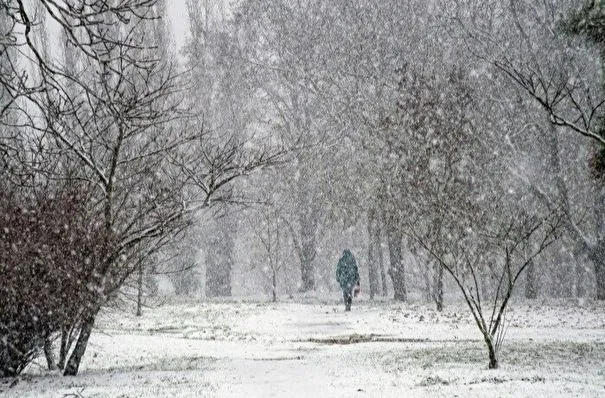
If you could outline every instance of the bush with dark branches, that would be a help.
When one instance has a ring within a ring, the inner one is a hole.
[[[13,376],[19,374],[52,336],[60,331],[73,329],[79,320],[83,302],[87,304],[95,293],[90,290],[89,282],[100,242],[101,229],[90,221],[86,208],[86,197],[83,191],[70,187],[45,189],[35,195],[16,191],[0,190],[0,273],[2,277],[0,284],[0,295],[3,299],[3,304],[0,308],[0,376]]]

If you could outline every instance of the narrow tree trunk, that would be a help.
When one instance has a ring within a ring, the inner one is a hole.
[[[576,298],[582,298],[586,296],[586,271],[583,262],[579,259],[575,257],[575,278],[576,276],[575,283],[576,285],[574,294]]]
[[[437,311],[441,312],[443,310],[444,302],[444,291],[443,284],[444,272],[444,268],[440,263],[436,264],[437,270],[435,277],[435,282],[434,297]]]
[[[47,363],[48,370],[55,370],[58,368],[57,365],[55,355],[53,350],[52,341],[50,337],[49,337],[45,339],[44,348],[44,352]]]
[[[315,290],[316,284],[314,263],[317,251],[317,238],[319,225],[320,211],[317,198],[314,194],[315,190],[310,188],[315,184],[314,171],[310,165],[306,163],[309,159],[305,159],[305,164],[299,169],[300,175],[298,182],[298,202],[297,216],[299,227],[299,232],[301,271],[301,291],[306,292]],[[310,118],[307,114],[305,124],[310,122]]]
[[[296,253],[300,263],[301,279],[301,284],[299,290],[301,292],[311,291],[315,289],[315,271],[313,263],[316,255],[315,236],[317,229],[313,223],[306,222],[306,218],[299,215],[300,230],[296,230],[291,222],[285,222],[289,230]]]
[[[530,299],[537,299],[537,290],[538,292],[536,277],[535,268],[535,264],[532,259],[526,270],[525,298]]]
[[[368,266],[369,288],[370,299],[373,299],[379,292],[380,284],[378,267],[378,263],[376,260],[376,253],[377,249],[375,239],[375,211],[371,210],[368,213],[367,227],[369,239],[368,250],[368,257],[367,262]]]
[[[407,297],[403,259],[402,252],[402,246],[403,238],[398,226],[391,216],[387,223],[387,236],[388,240],[390,264],[389,273],[393,283],[394,295],[394,300],[406,301]]]
[[[73,376],[77,375],[81,361],[85,353],[90,336],[91,335],[98,309],[85,318],[82,323],[76,344],[68,361],[64,371],[64,376]]]
[[[142,314],[142,309],[143,277],[143,266],[142,261],[140,265],[139,263],[138,272],[138,279],[137,283],[138,287],[137,298],[137,303],[136,316],[141,316]]]
[[[591,261],[593,262],[596,281],[596,300],[605,300],[605,247],[604,242],[599,242],[599,244],[592,249],[589,254]]]
[[[595,213],[595,219],[597,222],[597,229],[596,233],[599,238],[595,245],[591,251],[591,260],[593,261],[596,281],[596,296],[597,300],[605,300],[605,217],[605,186],[602,180],[599,180],[600,188],[596,197],[594,209]],[[599,151],[605,151],[605,149],[600,147]],[[605,86],[605,81],[602,82]]]
[[[272,287],[273,289],[272,294],[272,298],[273,302],[277,302],[277,274],[280,268],[280,232],[279,217],[277,209],[275,211],[276,229],[275,227],[276,239],[274,259],[274,263],[272,265],[273,274],[272,277]],[[269,243],[271,234],[269,229]]]
[[[484,332],[484,340],[486,344],[488,351],[488,355],[489,359],[488,368],[491,369],[497,369],[499,366],[497,355],[491,336],[490,336]]]
[[[272,302],[277,302],[277,292],[276,294],[277,288],[277,271],[274,269],[272,273]]]
[[[59,358],[58,369],[64,369],[67,358],[68,353],[70,346],[70,333],[68,328],[64,326],[61,331],[61,340],[59,354]]]
[[[384,267],[385,266],[384,261],[383,249],[382,242],[380,238],[380,229],[377,232],[377,245],[379,266],[381,281],[381,289],[383,297],[388,295],[388,290],[386,274]]]
[[[316,255],[316,240],[315,242],[316,226],[312,223],[303,228],[302,232],[301,241],[301,255],[302,253],[301,262],[301,291],[306,292],[315,290],[316,283],[315,278],[315,271],[314,262]]]
[[[423,276],[425,287],[424,294],[425,292],[425,297],[427,302],[435,301],[435,296],[433,291],[434,289],[434,282],[435,278],[434,275],[432,280],[431,277],[432,275],[429,269],[433,268],[433,269],[437,266],[431,261],[426,268],[425,272],[423,272]]]
[[[222,222],[211,231],[212,235],[207,237],[206,246],[206,276],[205,291],[207,297],[229,297],[232,295],[231,286],[231,280],[234,258],[235,235],[237,234],[237,229],[234,222],[226,217],[221,219]]]

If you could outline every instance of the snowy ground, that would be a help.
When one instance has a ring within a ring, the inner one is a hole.
[[[456,397],[489,397],[493,396],[540,397],[574,396],[583,397],[605,396],[605,306],[601,303],[513,304],[509,312],[507,338],[501,356],[501,369],[488,371],[486,354],[476,327],[462,304],[449,305],[443,313],[436,313],[430,305],[359,302],[350,314],[343,312],[340,304],[311,300],[306,304],[289,302],[275,304],[243,302],[215,303],[187,301],[174,302],[147,310],[142,317],[115,311],[105,313],[99,320],[78,376],[69,378],[46,372],[41,365],[33,365],[19,380],[0,380],[0,396],[11,397],[359,397]]]

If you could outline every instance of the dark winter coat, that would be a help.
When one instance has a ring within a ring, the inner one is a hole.
[[[344,250],[343,254],[338,263],[336,271],[336,278],[342,290],[346,292],[351,292],[354,286],[358,284],[359,280],[359,276],[357,264],[355,259],[352,253],[348,250]]]

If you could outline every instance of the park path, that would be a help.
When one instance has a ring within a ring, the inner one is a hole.
[[[287,304],[273,306],[257,313],[253,313],[237,326],[242,334],[252,336],[250,343],[240,346],[241,351],[232,352],[232,356],[214,364],[210,378],[216,387],[217,396],[225,397],[401,397],[403,392],[399,379],[386,371],[387,367],[377,363],[383,353],[395,349],[393,344],[374,343],[368,344],[340,344],[318,343],[335,339],[346,342],[349,337],[386,335],[393,336],[398,334],[394,327],[385,327],[384,322],[377,322],[376,308],[358,307],[346,313],[337,305],[320,305]],[[256,342],[261,345],[261,350],[257,350]]]

